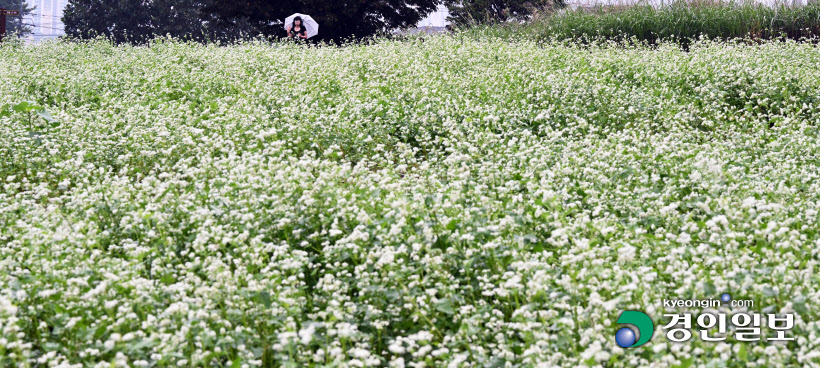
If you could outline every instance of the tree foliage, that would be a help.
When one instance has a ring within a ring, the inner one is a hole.
[[[108,37],[117,43],[128,42],[140,43],[159,35],[169,35],[182,38],[204,39],[213,34],[201,16],[201,8],[207,5],[206,1],[196,0],[70,0],[63,16],[66,34],[78,38],[91,38],[101,35]]]
[[[239,21],[252,27],[254,32],[269,35],[284,35],[283,26],[283,19],[294,13],[310,14],[320,25],[319,39],[330,40],[341,40],[352,36],[363,37],[400,28],[413,26],[426,15],[435,10],[440,0],[306,0],[286,1],[253,0],[249,1],[215,1],[203,10],[217,19],[222,30],[237,26]]]
[[[91,38],[101,35],[107,36],[116,42],[142,42],[156,35],[169,35],[182,38],[228,40],[257,35],[284,36],[284,19],[294,13],[310,14],[321,26],[317,39],[338,41],[351,37],[364,37],[401,28],[413,26],[427,14],[435,10],[440,0],[307,0],[282,1],[260,0],[233,1],[201,0],[70,0],[63,19],[68,35],[81,38]]]
[[[507,21],[512,20],[526,20],[539,11],[549,10],[566,6],[566,0],[446,0],[445,3],[449,10],[450,14],[449,20],[457,25],[487,24]]]
[[[25,22],[25,17],[31,14],[36,9],[25,1],[22,1],[22,11],[20,17],[14,16],[6,16],[7,21],[6,28],[7,33],[16,33],[20,35],[24,35],[32,32],[32,24]],[[21,9],[21,0],[0,0],[0,9],[19,10]]]

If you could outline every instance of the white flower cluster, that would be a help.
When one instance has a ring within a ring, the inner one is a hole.
[[[101,41],[82,43],[2,44],[0,53],[0,367],[205,367],[228,366],[454,367],[699,366],[750,367],[820,366],[820,280],[818,276],[820,179],[820,49],[808,43],[776,42],[753,45],[699,42],[686,53],[669,44],[654,48],[595,45],[580,46],[470,39],[457,35],[332,47],[254,42],[221,47],[158,39],[148,47],[113,46]],[[723,292],[755,302],[754,311],[795,314],[794,341],[784,344],[694,341],[672,345],[658,336],[644,348],[626,351],[614,344],[615,322],[622,310],[642,310],[660,322],[663,298],[716,298]]]

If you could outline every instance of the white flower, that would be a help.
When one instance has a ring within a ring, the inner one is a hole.
[[[590,43],[583,47],[533,40],[524,24],[514,40],[497,39],[493,30],[465,30],[463,34],[328,46],[259,41],[216,46],[162,39],[143,46],[114,45],[104,41],[3,44],[0,56],[0,344],[9,366],[92,367],[228,365],[261,366],[268,360],[294,366],[391,367],[531,366],[544,367],[673,365],[693,356],[699,361],[726,361],[742,352],[732,338],[721,344],[694,340],[670,345],[661,334],[650,345],[652,361],[625,353],[613,341],[619,310],[642,310],[657,321],[665,308],[659,300],[701,296],[706,279],[718,290],[732,290],[759,304],[748,310],[769,310],[775,294],[783,299],[778,314],[796,311],[791,344],[745,345],[746,363],[767,366],[812,365],[817,357],[816,317],[819,282],[811,277],[819,251],[820,184],[816,160],[818,108],[812,101],[820,76],[813,64],[819,50],[809,42],[775,42],[751,45],[700,40],[685,51],[663,40],[650,47]],[[27,134],[42,118],[13,109],[21,101],[35,101],[61,122],[40,134]],[[48,347],[81,346],[75,359]],[[581,349],[565,349],[568,340]],[[296,62],[280,63],[284,54]]]
[[[636,253],[636,248],[628,244],[625,244],[618,249],[618,261],[622,263],[630,262],[630,261],[634,260]]]
[[[300,341],[303,345],[307,345],[313,340],[313,336],[315,332],[315,325],[310,325],[306,328],[304,328],[300,330],[298,334],[300,339]]]

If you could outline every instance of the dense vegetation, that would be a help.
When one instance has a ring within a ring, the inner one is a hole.
[[[820,78],[820,49],[808,43],[765,42],[761,45],[697,42],[686,52],[666,42],[655,48],[594,44],[584,48],[559,44],[443,36],[403,42],[381,41],[339,48],[253,42],[226,47],[157,40],[148,47],[114,46],[105,42],[0,45],[0,308],[0,366],[40,367],[383,366],[652,366],[790,367],[820,365],[818,249]],[[626,351],[614,344],[615,321],[623,309],[643,310],[664,325],[662,298],[714,298],[723,292],[755,301],[754,312],[796,313],[795,340],[787,343],[726,341],[667,344],[662,327],[647,346]]]
[[[792,39],[797,40],[820,37],[820,2],[798,7],[777,6],[771,7],[755,2],[743,2],[691,3],[684,1],[678,1],[661,7],[655,7],[647,5],[608,7],[601,6],[591,9],[566,10],[522,24],[513,23],[487,28],[475,28],[473,32],[491,33],[508,38],[525,38],[535,40],[587,39],[632,40],[654,44],[662,40],[679,42],[688,45],[691,40],[702,37],[727,40],[736,38],[757,41],[775,39]]]
[[[130,43],[143,44],[156,37],[172,36],[176,38],[204,42],[221,42],[252,38],[261,35],[271,37],[285,37],[284,19],[294,13],[310,14],[320,25],[320,32],[310,40],[336,41],[340,42],[355,37],[366,37],[400,28],[411,27],[436,8],[436,0],[366,0],[347,1],[327,0],[292,1],[248,0],[239,1],[205,0],[70,0],[62,19],[67,34],[73,38],[92,39],[103,36],[117,43]]]
[[[446,0],[445,3],[449,11],[448,19],[456,26],[464,27],[480,24],[496,24],[510,21],[531,19],[541,13],[548,11],[562,8],[566,6],[566,0]]]

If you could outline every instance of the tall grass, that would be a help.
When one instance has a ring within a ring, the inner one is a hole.
[[[522,37],[541,40],[593,39],[622,40],[636,40],[653,44],[662,40],[678,40],[685,45],[701,36],[712,39],[740,39],[761,40],[785,38],[794,39],[817,38],[820,34],[820,3],[799,7],[789,7],[784,5],[768,6],[757,3],[705,2],[693,3],[680,1],[661,6],[652,6],[644,3],[632,6],[601,6],[564,11],[543,16],[524,24],[507,24],[500,26],[474,29],[467,32],[491,33],[496,36],[507,37]]]

